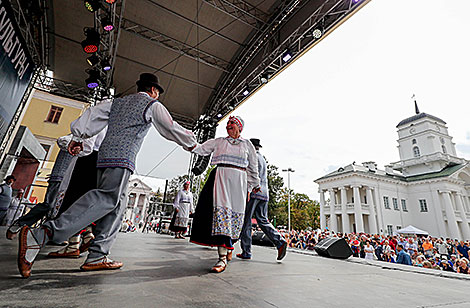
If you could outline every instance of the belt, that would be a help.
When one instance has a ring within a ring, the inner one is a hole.
[[[246,171],[246,168],[237,166],[236,165],[226,164],[217,164],[217,167],[221,167],[230,168],[238,169],[244,171]]]

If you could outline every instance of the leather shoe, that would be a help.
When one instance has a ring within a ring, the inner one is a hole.
[[[211,272],[214,273],[219,273],[223,272],[226,268],[227,266],[227,262],[225,260],[221,259],[219,259],[219,261],[212,267]]]
[[[52,258],[78,258],[80,257],[80,253],[79,249],[72,250],[68,252],[66,247],[65,250],[61,250],[54,252],[50,252],[47,256],[47,257]]]
[[[114,261],[110,259],[105,256],[97,260],[89,262],[84,263],[80,268],[81,270],[86,271],[90,271],[109,270],[115,270],[120,268],[124,265],[123,264],[122,262]]]
[[[250,260],[251,258],[251,257],[243,255],[242,253],[239,253],[235,255],[237,256],[235,257],[246,260]]]
[[[13,224],[7,229],[6,234],[6,238],[9,240],[13,240],[18,234],[21,229],[21,226]]]
[[[31,273],[31,269],[35,259],[41,248],[43,247],[47,237],[47,229],[36,229],[35,235],[28,226],[23,226],[19,233],[19,239],[18,256],[17,263],[19,271],[22,277],[26,278],[30,277]]]
[[[232,258],[233,250],[228,250],[226,259],[227,259],[228,262],[232,260]]]
[[[93,239],[95,238],[92,232],[85,232],[82,236],[82,242],[79,248],[79,252],[80,254],[84,252],[88,251],[89,248]]]
[[[287,242],[284,242],[278,249],[277,263],[278,262],[282,262],[285,257],[287,253]]]

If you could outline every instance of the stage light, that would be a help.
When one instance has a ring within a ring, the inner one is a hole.
[[[260,79],[261,83],[266,84],[269,80],[270,75],[267,73],[263,73],[260,77]]]
[[[93,89],[99,86],[99,80],[100,76],[99,72],[95,70],[91,70],[90,72],[89,70],[89,79],[88,77],[85,81],[88,88]]]
[[[285,63],[289,61],[291,58],[292,60],[292,54],[290,50],[286,50],[283,55],[282,58],[283,62]]]
[[[110,4],[112,4],[116,2],[116,0],[106,0],[104,1]]]
[[[247,89],[245,89],[242,94],[245,96],[247,96],[249,94],[249,90]]]
[[[110,63],[109,60],[105,59],[104,58],[101,62],[101,66],[104,71],[108,71],[112,68]]]
[[[90,66],[94,66],[99,63],[99,57],[95,54],[87,58],[87,62]]]
[[[85,31],[86,39],[81,42],[81,45],[85,53],[93,53],[98,51],[98,47],[100,42],[100,36],[98,32],[95,29],[91,28],[86,28]]]
[[[106,16],[101,19],[101,24],[104,30],[110,32],[108,31],[112,31],[114,29],[114,25],[113,25],[111,20],[109,16]]]
[[[89,12],[94,12],[100,8],[100,1],[98,0],[85,0],[84,3],[84,4],[86,8]]]
[[[318,39],[322,36],[323,32],[321,29],[322,28],[317,28],[313,30],[312,33],[313,38]]]
[[[223,117],[222,116],[222,114],[220,113],[216,116],[219,118]]]

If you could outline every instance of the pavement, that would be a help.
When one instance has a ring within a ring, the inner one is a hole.
[[[167,235],[132,233],[120,233],[113,249],[111,257],[124,263],[124,268],[115,271],[83,272],[78,269],[85,259],[47,259],[44,255],[59,248],[50,245],[42,250],[33,267],[32,276],[28,279],[21,278],[17,270],[16,259],[18,242],[5,240],[5,227],[0,227],[0,307],[202,307],[206,308],[217,307],[401,307],[470,307],[470,281],[463,275],[440,276],[436,270],[416,268],[351,258],[345,261],[323,258],[311,253],[290,251],[282,264],[275,263],[276,250],[268,247],[253,246],[253,260],[238,260],[235,256],[226,271],[220,274],[209,273],[209,269],[216,262],[217,249],[194,245],[185,240],[179,240]]]

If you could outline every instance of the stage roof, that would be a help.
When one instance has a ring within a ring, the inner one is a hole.
[[[369,1],[351,0],[146,0],[118,1],[112,7],[105,3],[105,8],[114,10],[115,24],[120,31],[114,30],[112,45],[109,55],[114,56],[115,62],[109,84],[115,88],[115,93],[127,94],[135,91],[135,83],[141,72],[155,72],[165,90],[160,99],[176,119],[188,127],[194,127],[201,114],[217,120],[229,113],[266,82],[262,77],[272,78],[292,62],[281,60],[287,50],[292,53],[293,60],[308,50]],[[85,59],[90,56],[82,51],[80,42],[85,39],[84,27],[93,27],[101,13],[89,13],[84,5],[84,1],[76,1],[50,0],[47,6],[45,63],[54,73],[56,87],[51,87],[51,92],[83,100],[86,95],[85,79],[89,76],[85,70],[90,68]],[[322,26],[322,38],[314,37],[311,31]],[[249,95],[242,94],[247,87]]]

